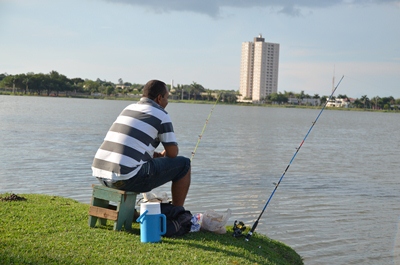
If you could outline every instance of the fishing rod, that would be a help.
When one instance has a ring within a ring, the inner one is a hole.
[[[192,155],[190,159],[190,161],[192,161],[196,152],[198,146],[201,140],[203,134],[210,118],[215,107],[218,102],[220,97],[222,93],[220,93],[217,98],[207,118],[200,135],[199,136],[197,143],[192,153]]]
[[[282,180],[289,168],[296,156],[299,151],[316,123],[326,106],[328,102],[332,98],[334,93],[344,77],[343,75],[342,77],[336,86],[332,91],[331,95],[329,97],[326,101],[323,107],[316,118],[313,122],[311,127],[310,128],[302,141],[294,154],[290,161],[279,180],[277,184],[275,184],[275,187],[267,202],[266,203],[257,219],[248,233],[245,238],[246,241],[250,241],[249,240],[256,228],[260,219],[267,207]]]

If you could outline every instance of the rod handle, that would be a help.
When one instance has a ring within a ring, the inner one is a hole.
[[[245,241],[249,241],[249,240],[252,235],[258,224],[258,220],[256,220],[256,221],[253,225],[251,229],[248,233],[245,238]]]

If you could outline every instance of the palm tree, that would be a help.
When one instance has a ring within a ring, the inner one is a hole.
[[[190,91],[189,96],[191,92],[192,94],[193,92],[193,99],[196,100],[197,96],[198,95],[202,92],[206,91],[205,90],[203,86],[193,81],[193,82],[190,86]]]
[[[380,100],[380,98],[381,97],[377,96],[373,98],[372,97],[371,102],[374,102],[374,109],[379,109],[379,105],[378,104]]]
[[[370,103],[370,101],[368,97],[366,96],[368,95],[363,95],[360,99],[361,103],[362,101],[363,103],[364,108],[368,108],[367,107]]]

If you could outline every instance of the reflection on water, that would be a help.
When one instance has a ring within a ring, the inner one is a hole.
[[[290,167],[261,220],[256,230],[293,247],[304,259],[306,264],[399,264],[399,230],[400,203],[398,168],[400,135],[392,133],[400,130],[399,114],[338,111],[325,110]],[[131,102],[98,100],[0,96],[0,192],[29,193],[42,193],[69,197],[84,203],[90,203],[91,184],[96,182],[91,175],[90,167],[94,154],[104,138],[106,132],[120,111]],[[192,183],[186,205],[192,213],[203,212],[208,209],[221,210],[232,209],[231,225],[234,220],[242,220],[250,227],[257,217],[289,162],[320,110],[250,107],[217,105],[211,117],[192,163]],[[170,103],[167,108],[174,122],[181,154],[190,157],[212,106],[208,105]],[[169,191],[169,184],[154,191]]]

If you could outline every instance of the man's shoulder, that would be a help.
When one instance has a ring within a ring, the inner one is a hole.
[[[171,123],[171,119],[169,115],[163,108],[155,106],[152,104],[139,104],[136,103],[129,105],[122,111],[120,115],[133,117],[137,119],[142,120],[152,121],[152,123]]]
[[[158,115],[168,115],[168,112],[154,101],[148,98],[142,97],[139,101],[128,106],[128,107],[139,110],[146,110],[154,112],[161,113]]]

